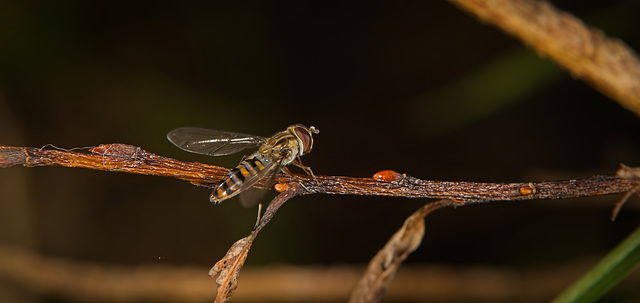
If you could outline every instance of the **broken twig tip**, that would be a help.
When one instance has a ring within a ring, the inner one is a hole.
[[[640,180],[640,167],[630,167],[622,163],[620,164],[621,168],[616,172],[617,176],[623,179],[634,180]],[[626,193],[615,206],[610,217],[611,221],[615,221],[616,218],[621,209],[624,205],[630,198],[632,196],[640,191],[640,184],[639,184]]]
[[[23,148],[15,147],[0,147],[0,168],[4,168],[16,165],[25,164],[28,156],[26,152],[25,152]]]
[[[617,176],[624,179],[636,180],[640,180],[640,167],[630,167],[626,165],[621,163],[620,166],[621,167],[616,173]]]

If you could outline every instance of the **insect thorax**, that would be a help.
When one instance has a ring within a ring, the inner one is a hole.
[[[300,147],[297,139],[287,131],[283,131],[269,138],[261,145],[256,153],[261,155],[265,159],[269,159],[276,162],[278,159],[282,159],[282,166],[285,166],[293,162],[295,158],[299,153]]]

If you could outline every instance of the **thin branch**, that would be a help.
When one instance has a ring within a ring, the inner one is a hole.
[[[624,193],[638,185],[638,181],[623,179],[613,176],[595,176],[584,179],[561,181],[536,182],[500,183],[456,182],[423,180],[406,175],[390,171],[398,177],[391,179],[380,178],[378,173],[372,179],[335,176],[316,176],[319,182],[315,183],[311,177],[299,176],[303,181],[303,185],[313,193],[319,193],[349,195],[371,195],[416,198],[426,198],[449,199],[465,204],[494,201],[512,201],[542,199],[562,199]]]
[[[499,183],[453,182],[423,180],[392,171],[381,171],[372,178],[361,178],[318,175],[314,176],[280,174],[276,181],[281,184],[275,188],[282,192],[287,187],[282,184],[301,183],[305,194],[317,193],[347,195],[390,196],[396,197],[450,199],[463,204],[493,201],[515,201],[539,199],[561,199],[627,193],[640,184],[637,178],[624,178],[613,176],[594,176],[589,178],[563,181]],[[121,144],[107,144],[90,149],[88,153],[37,148],[0,146],[0,168],[20,164],[28,167],[53,165],[69,167],[80,167],[101,170],[160,176],[167,176],[185,180],[197,185],[210,187],[225,177],[230,169],[194,162],[185,162],[156,155],[134,146]],[[263,188],[264,184],[260,182],[255,186]]]
[[[449,0],[484,21],[492,24],[498,27],[529,45],[542,55],[548,56],[567,69],[574,76],[584,80],[603,93],[638,115],[640,115],[640,61],[636,53],[620,40],[608,38],[600,30],[589,28],[577,18],[561,11],[544,1],[528,0]]]

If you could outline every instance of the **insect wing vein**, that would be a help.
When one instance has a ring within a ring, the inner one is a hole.
[[[238,133],[191,127],[184,127],[170,131],[167,135],[168,140],[181,149],[190,152],[214,156],[226,155],[236,153],[249,148],[254,148],[263,142],[266,139],[263,137]]]

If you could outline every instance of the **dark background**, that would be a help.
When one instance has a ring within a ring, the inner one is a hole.
[[[131,144],[167,157],[234,167],[243,155],[214,158],[186,153],[169,144],[164,135],[174,127],[195,126],[268,136],[296,123],[319,127],[313,152],[302,159],[317,174],[368,177],[383,169],[391,169],[424,179],[455,181],[509,182],[584,178],[596,174],[614,174],[620,162],[632,166],[640,164],[640,130],[638,117],[502,32],[483,24],[445,1],[284,1],[263,3],[64,1],[0,1],[0,145],[41,147],[47,144],[68,148],[114,143]],[[256,214],[255,209],[243,209],[235,199],[215,206],[208,202],[209,191],[175,179],[55,167],[30,168],[14,167],[0,170],[0,240],[7,245],[24,246],[44,255],[101,263],[131,265],[156,263],[210,266],[222,257],[232,243],[250,233]],[[497,203],[442,210],[427,218],[427,232],[421,247],[407,259],[409,263],[537,267],[606,253],[639,224],[638,199],[631,200],[613,224],[608,217],[619,196],[574,200]],[[310,264],[366,263],[414,210],[429,201],[392,198],[316,195],[289,200],[255,242],[246,266],[277,263]],[[640,1],[552,1],[556,5],[634,48],[640,50]]]

